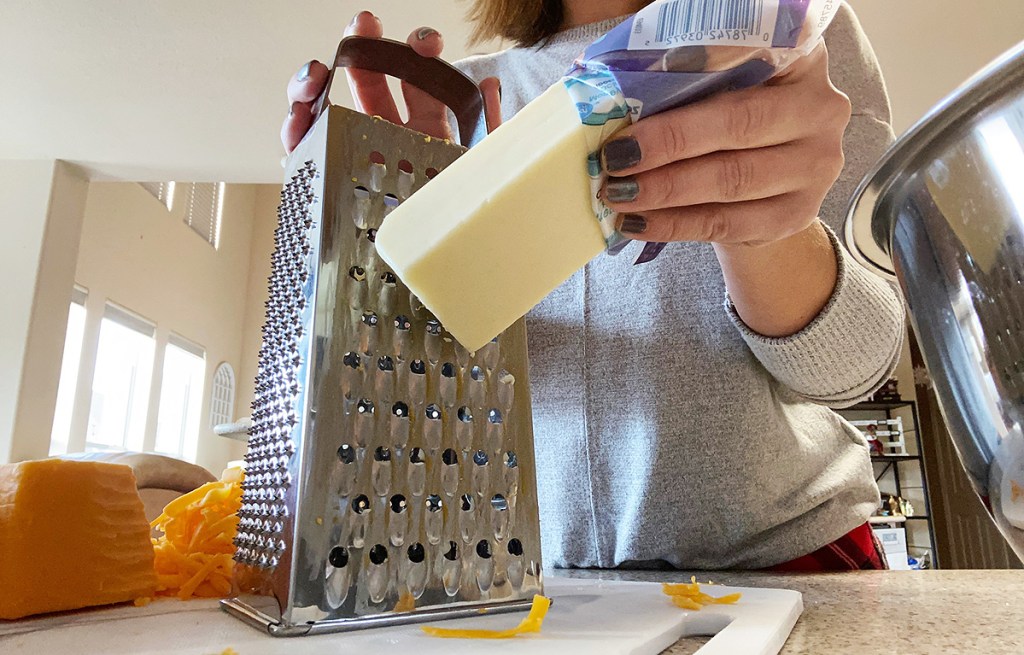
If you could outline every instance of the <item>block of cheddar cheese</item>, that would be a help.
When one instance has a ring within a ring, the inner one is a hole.
[[[0,619],[15,619],[35,614],[110,604],[152,596],[155,589],[154,554],[147,522],[131,468],[118,464],[50,459],[0,466]]]

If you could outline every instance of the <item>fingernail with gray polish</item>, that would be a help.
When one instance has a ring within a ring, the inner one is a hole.
[[[423,40],[434,34],[438,34],[437,30],[427,27],[425,27],[420,29],[417,33],[417,37],[419,40]]]
[[[619,228],[619,231],[626,234],[641,234],[645,232],[647,227],[647,221],[643,216],[635,214],[625,214],[621,220]]]
[[[610,141],[603,147],[603,153],[607,170],[611,172],[622,170],[637,165],[641,159],[641,151],[637,140],[632,137],[622,137]]]
[[[634,179],[630,177],[610,180],[606,185],[605,194],[606,200],[610,202],[631,202],[637,198],[639,191],[639,185]]]
[[[307,62],[299,71],[296,76],[296,79],[301,82],[306,81],[310,77],[311,63],[313,62]]]

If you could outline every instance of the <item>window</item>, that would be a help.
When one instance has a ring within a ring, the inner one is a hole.
[[[205,372],[205,352],[201,347],[171,333],[165,352],[154,451],[160,453],[194,462],[197,454],[199,431]]]
[[[191,183],[188,188],[184,220],[190,227],[212,245],[215,249],[219,247],[220,228],[223,210],[224,183]]]
[[[173,199],[175,186],[175,182],[146,182],[139,184],[159,201],[164,204],[169,212],[173,206]]]
[[[80,366],[85,324],[87,291],[76,286],[73,290],[69,311],[57,397],[51,434],[50,456],[60,455],[68,452],[72,416]]]
[[[218,425],[232,423],[234,412],[233,406],[235,391],[235,376],[231,365],[225,362],[219,365],[214,376],[211,401],[210,420],[211,430]]]
[[[142,451],[152,374],[155,329],[152,324],[120,307],[107,303],[101,325],[92,388],[92,394],[86,438],[86,451],[127,450]]]

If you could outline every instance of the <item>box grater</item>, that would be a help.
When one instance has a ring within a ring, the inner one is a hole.
[[[327,85],[314,126],[287,160],[257,380],[235,559],[240,595],[223,603],[225,610],[278,636],[295,636],[527,608],[543,587],[524,322],[519,322],[475,354],[465,351],[376,256],[374,234],[389,212],[466,149],[329,103]],[[390,74],[424,89],[453,109],[465,144],[482,126],[482,100],[477,85],[441,60],[422,58],[401,42],[351,37],[340,44],[333,68],[349,66]]]

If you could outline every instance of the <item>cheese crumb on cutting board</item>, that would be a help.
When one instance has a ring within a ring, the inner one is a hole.
[[[131,467],[118,464],[51,459],[0,466],[0,619],[16,619],[35,614],[117,603],[152,596],[156,585],[150,530]]]

